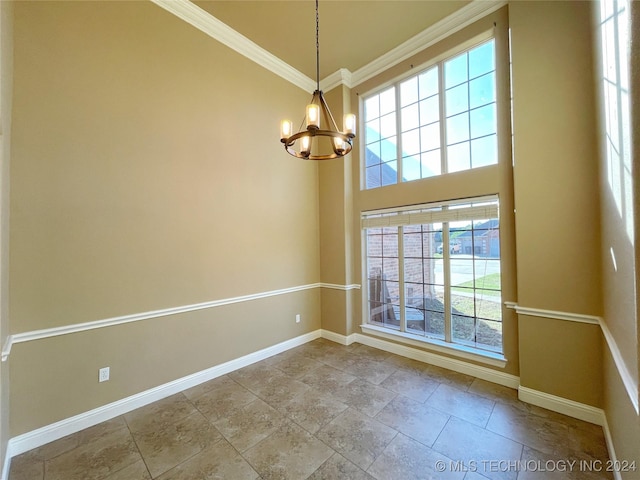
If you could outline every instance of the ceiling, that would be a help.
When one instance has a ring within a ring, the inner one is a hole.
[[[354,0],[320,0],[319,4],[320,80],[342,68],[354,72],[468,4],[469,0],[388,0],[384,1]],[[282,1],[260,0],[249,1],[241,0],[194,0],[196,5],[289,65],[315,81],[316,77],[315,34],[315,0],[296,0]]]

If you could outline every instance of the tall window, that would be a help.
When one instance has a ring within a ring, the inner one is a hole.
[[[364,101],[365,185],[368,189],[480,167],[497,163],[495,49],[495,43],[492,39],[482,44],[434,65],[416,75],[366,97]]]
[[[493,196],[468,201],[445,202],[401,209],[365,213],[362,218],[365,241],[369,320],[371,324],[421,337],[498,353],[502,353],[502,316],[498,200]]]

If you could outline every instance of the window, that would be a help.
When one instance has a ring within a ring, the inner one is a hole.
[[[495,43],[493,39],[460,54],[437,63],[420,73],[364,98],[365,189],[368,189],[496,164],[498,160],[497,150]]]
[[[498,200],[495,196],[477,199],[424,205],[408,208],[364,213],[362,219],[365,247],[369,323],[424,339],[429,339],[502,354],[502,316]]]

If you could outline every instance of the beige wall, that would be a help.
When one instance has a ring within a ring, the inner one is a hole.
[[[618,17],[619,26],[624,26],[630,18],[631,42],[619,42],[619,59],[624,62],[630,49],[630,78],[621,82],[616,80],[624,78],[614,69],[604,67],[612,64],[612,44],[608,43],[606,50],[602,48],[602,38],[617,20],[611,16],[610,6],[603,8],[603,1],[594,10],[594,41],[596,53],[596,83],[598,87],[599,122],[601,189],[602,257],[604,306],[603,318],[611,334],[611,343],[604,341],[604,407],[618,459],[640,463],[640,417],[634,409],[631,396],[638,401],[638,376],[640,357],[640,337],[638,291],[640,257],[637,241],[640,229],[637,213],[640,209],[640,178],[634,160],[640,158],[640,87],[640,11],[640,2],[630,2],[631,12],[625,12],[627,17]],[[620,98],[621,104],[629,107],[629,115],[624,114],[623,106],[609,110],[606,105],[606,98],[613,100]],[[609,141],[622,146],[619,157],[608,149]],[[626,480],[636,478],[637,473],[627,472],[621,475]],[[621,368],[628,372],[627,382],[622,381]],[[618,362],[614,361],[612,350],[618,354]],[[631,85],[630,96],[626,93]],[[607,111],[616,113],[607,115]]]
[[[351,154],[343,158],[319,162],[319,213],[321,282],[343,286],[358,282],[359,274],[354,275],[353,256],[353,242],[358,240],[358,235],[353,233],[353,210],[352,163],[360,164],[358,157]],[[350,325],[354,321],[353,302],[354,292],[349,290],[322,288],[322,328],[343,335],[351,334]],[[340,129],[344,113],[355,113],[358,109],[352,110],[350,104],[350,90],[344,86],[339,86],[324,94]]]
[[[9,333],[9,311],[8,307],[9,287],[9,187],[10,183],[9,172],[11,149],[11,128],[13,53],[13,2],[3,1],[0,4],[0,174],[0,345],[4,345]],[[4,465],[5,456],[9,437],[9,367],[7,362],[1,362],[0,367],[0,465]]]
[[[629,16],[613,16],[604,5],[611,5],[611,2],[600,2],[601,8],[594,9],[594,41],[596,53],[596,83],[598,88],[600,157],[600,178],[601,200],[603,293],[604,303],[603,317],[634,381],[638,385],[638,343],[636,287],[635,283],[637,258],[634,237],[635,219],[633,202],[636,173],[631,168],[633,155],[630,136],[632,125],[629,118],[631,104],[629,94],[628,76],[623,73],[628,66],[629,43],[619,45],[620,51],[617,57],[610,42],[607,49],[602,48],[601,38],[608,38],[604,31],[613,32],[616,23],[625,25]],[[623,105],[617,107],[618,98]],[[616,65],[620,65],[621,71],[617,71]]]
[[[279,119],[300,113],[309,96],[148,2],[19,2],[15,7],[15,79],[11,184],[11,326],[1,311],[0,339],[13,334],[314,283],[361,284],[360,214],[363,210],[499,192],[503,200],[502,231],[517,236],[504,243],[504,299],[516,301],[522,306],[605,317],[637,376],[637,343],[624,334],[637,328],[637,306],[614,306],[638,271],[628,271],[622,279],[604,272],[604,302],[601,293],[601,257],[606,264],[609,233],[620,229],[599,216],[597,129],[592,78],[591,6],[585,2],[517,2],[353,89],[339,88],[327,94],[336,118],[347,108],[357,113],[358,96],[499,23],[502,36],[508,19],[512,34],[515,172],[509,162],[485,169],[371,191],[361,191],[358,147],[349,159],[317,164],[290,159],[274,137]],[[11,433],[12,437],[322,327],[344,335],[361,331],[361,290],[311,290],[14,345],[9,361],[11,372]],[[637,419],[597,326],[515,314],[505,309],[505,353],[509,361],[505,372],[519,375],[523,386],[606,409],[619,459],[631,459],[640,436]],[[9,2],[2,1],[2,163],[0,272],[7,268],[7,105]],[[4,452],[8,431],[7,362],[0,371],[0,451]],[[97,369],[108,364],[112,369],[110,382],[97,384]],[[6,308],[6,275],[2,274],[1,305]],[[509,214],[512,194],[517,208],[515,222]],[[302,313],[302,324],[294,324],[295,313]],[[604,197],[603,218],[609,217]]]
[[[523,307],[598,316],[602,310],[600,287],[600,252],[597,155],[592,67],[591,6],[590,2],[514,2],[509,5],[509,17],[512,36],[512,60],[514,139],[514,187],[515,191],[518,304]],[[600,338],[595,325],[521,315],[519,321],[520,363],[520,384],[524,386],[597,407],[602,406],[602,382]]]
[[[283,298],[274,297],[215,308],[66,335],[15,345],[11,355],[11,369],[12,381],[11,435],[15,436],[141,392],[271,346],[288,339],[320,328],[320,292],[316,289],[294,293]],[[97,370],[106,365],[111,366],[111,381],[104,383],[97,383]],[[295,313],[300,313],[305,323],[295,325]]]
[[[15,334],[316,283],[320,280],[317,165],[289,158],[276,138],[279,120],[300,111],[308,95],[149,2],[17,2],[15,9],[15,83],[11,194],[11,332]],[[315,289],[260,300],[14,345],[10,358],[12,381],[11,432],[14,436],[123,397],[320,328],[320,292]],[[97,384],[97,369],[112,366],[111,381]],[[302,313],[302,323],[295,324],[295,313]]]

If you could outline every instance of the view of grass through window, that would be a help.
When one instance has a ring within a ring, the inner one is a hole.
[[[496,352],[502,352],[502,313],[499,222],[497,215],[497,201],[486,203],[440,206],[414,211],[372,215],[365,215],[363,222],[365,229],[369,314],[371,323],[420,336]],[[446,219],[448,213],[458,220],[426,223],[412,223],[412,218],[418,221],[432,216]],[[377,227],[382,222],[390,225]]]

